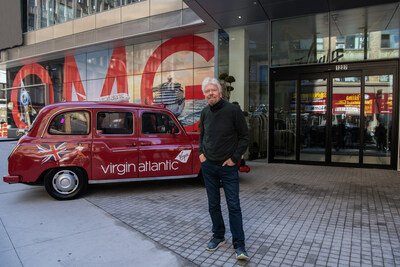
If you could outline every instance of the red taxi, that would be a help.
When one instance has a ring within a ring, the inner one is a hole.
[[[8,167],[9,175],[2,178],[6,183],[43,184],[50,195],[56,199],[62,200],[75,198],[83,192],[89,183],[119,182],[139,180],[172,179],[194,177],[201,177],[201,166],[198,156],[198,146],[199,134],[186,132],[172,112],[160,106],[149,106],[124,103],[92,102],[65,102],[46,106],[41,110],[29,131],[18,142],[9,157]],[[247,166],[240,171],[250,171]]]

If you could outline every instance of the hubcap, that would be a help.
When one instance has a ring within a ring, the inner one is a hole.
[[[63,194],[69,194],[75,191],[77,188],[79,184],[79,180],[77,175],[72,171],[68,170],[63,170],[56,173],[53,178],[53,187],[58,193]]]

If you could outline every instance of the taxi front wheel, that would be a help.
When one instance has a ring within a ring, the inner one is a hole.
[[[44,182],[45,188],[49,195],[56,199],[61,200],[67,200],[75,198],[85,191],[88,183],[86,174],[78,168],[74,167],[67,168],[57,168],[49,171],[45,177]]]

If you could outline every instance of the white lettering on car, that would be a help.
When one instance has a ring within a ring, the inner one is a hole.
[[[109,173],[112,174],[116,173],[119,175],[123,175],[128,172],[128,173],[132,171],[136,172],[136,166],[134,163],[130,163],[126,162],[124,163],[118,164],[108,163],[110,164],[105,167],[102,165],[101,166],[102,169],[105,174]]]
[[[176,165],[179,163],[176,161],[167,160],[163,162],[154,162],[148,161],[139,164],[139,172],[158,171],[163,171],[178,170],[178,168]]]
[[[167,160],[163,162],[155,162],[147,161],[143,163],[140,163],[138,167],[139,172],[150,172],[178,170],[180,168],[177,166],[180,162],[176,161]],[[101,166],[102,171],[106,174],[114,174],[123,175],[127,173],[134,172],[136,172],[136,166],[134,163],[130,163],[126,162],[127,163],[116,164],[110,163],[106,166],[102,165]]]
[[[192,150],[182,150],[177,156],[174,161],[170,160],[166,160],[161,162],[146,161],[142,163],[139,163],[138,168],[138,172],[152,172],[178,170],[179,168],[178,166],[179,162],[183,163],[187,163]],[[107,166],[101,165],[101,168],[104,174],[114,174],[123,175],[132,172],[136,172],[136,165],[137,164],[133,163],[126,162],[118,164],[110,163]]]

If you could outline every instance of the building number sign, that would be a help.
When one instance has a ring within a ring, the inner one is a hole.
[[[336,65],[335,70],[338,71],[348,70],[348,65]]]

